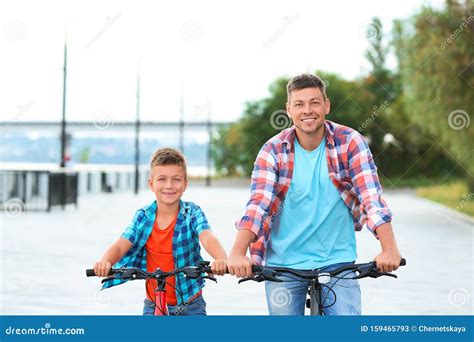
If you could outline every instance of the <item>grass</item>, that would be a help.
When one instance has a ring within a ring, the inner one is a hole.
[[[451,208],[458,211],[474,217],[474,193],[469,193],[467,182],[466,180],[455,176],[446,178],[411,177],[407,177],[399,179],[397,177],[389,178],[379,175],[381,183],[384,189],[385,190],[406,188],[413,189],[418,196],[423,197]]]
[[[467,182],[462,180],[455,181],[452,181],[448,183],[436,185],[417,187],[416,189],[416,194],[420,196],[442,204],[458,211],[474,217],[474,193],[470,193],[468,189]]]

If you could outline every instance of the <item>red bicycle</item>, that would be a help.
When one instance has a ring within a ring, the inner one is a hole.
[[[167,283],[168,278],[180,273],[183,273],[185,277],[193,279],[201,278],[204,279],[209,279],[218,282],[214,277],[209,275],[211,272],[210,261],[203,261],[197,266],[189,266],[178,268],[168,272],[164,272],[159,268],[153,272],[147,272],[137,268],[121,268],[111,269],[108,277],[102,279],[101,283],[111,280],[117,279],[126,280],[131,280],[142,279],[146,281],[153,279],[157,280],[157,286],[154,295],[155,300],[153,302],[155,307],[154,314],[156,316],[165,316],[169,314],[166,296],[166,291],[165,287]],[[94,269],[86,269],[86,277],[96,276]],[[181,297],[182,295],[178,292]]]

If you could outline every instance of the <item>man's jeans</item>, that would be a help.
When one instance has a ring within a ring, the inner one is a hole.
[[[206,303],[201,293],[201,295],[198,296],[188,304],[184,306],[168,306],[169,315],[206,315]],[[145,298],[144,302],[143,315],[154,315],[154,304],[147,298]]]
[[[265,281],[267,303],[270,315],[304,315],[305,305],[308,289],[310,285],[310,281],[301,280],[290,274],[278,277],[286,282],[279,282]],[[331,278],[330,282],[322,286],[322,306],[329,306],[322,309],[325,315],[361,315],[361,294],[359,285],[357,280]],[[339,263],[321,268],[322,271],[330,271],[344,265],[350,265],[354,263]],[[352,271],[340,273],[337,277],[353,277],[357,274]],[[329,285],[336,294],[336,301],[334,305],[330,306],[335,300],[334,295],[328,288]]]

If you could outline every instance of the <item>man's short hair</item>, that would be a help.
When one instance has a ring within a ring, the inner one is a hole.
[[[295,90],[299,90],[307,88],[319,88],[325,100],[327,98],[326,93],[326,87],[324,81],[319,77],[315,75],[307,74],[302,74],[293,78],[288,82],[287,87],[287,98],[289,101],[291,93]]]
[[[187,177],[187,170],[185,158],[181,152],[175,149],[171,148],[161,148],[154,152],[151,158],[150,165],[151,170],[154,166],[169,165],[177,165],[182,167],[184,171],[186,179]]]

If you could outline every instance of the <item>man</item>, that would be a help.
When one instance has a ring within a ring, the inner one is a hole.
[[[361,230],[365,224],[380,242],[382,251],[374,258],[380,271],[390,272],[398,268],[401,258],[391,226],[391,213],[381,195],[382,191],[371,152],[360,133],[350,128],[325,120],[330,111],[330,101],[327,97],[323,81],[318,76],[303,74],[292,79],[288,84],[286,110],[294,125],[278,134],[265,143],[257,157],[252,175],[251,194],[245,214],[237,225],[238,233],[228,260],[229,273],[238,277],[250,277],[252,263],[286,267],[302,270],[322,269],[327,271],[356,260],[356,249],[355,230]],[[284,283],[266,282],[267,303],[271,315],[303,315],[308,284],[287,276]],[[323,306],[325,315],[361,314],[360,291],[357,280],[340,279],[329,284],[333,291],[323,288]],[[249,247],[252,260],[245,255]]]

